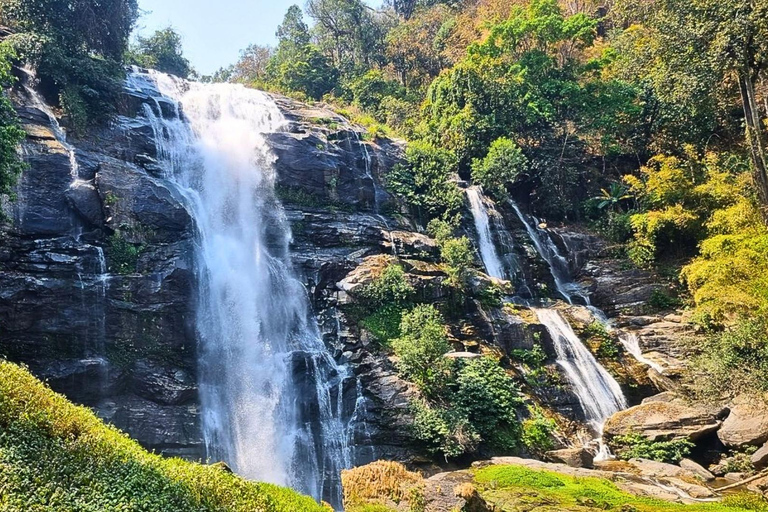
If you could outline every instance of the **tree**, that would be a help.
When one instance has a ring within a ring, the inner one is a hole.
[[[311,44],[309,30],[303,19],[303,15],[299,6],[293,5],[288,10],[281,25],[277,29],[277,35],[279,42],[277,49],[268,62],[265,75],[268,81],[285,90],[299,92],[313,99],[319,99],[336,85],[338,78],[337,72],[315,45]]]
[[[527,159],[514,141],[506,138],[500,138],[493,142],[485,158],[473,160],[472,169],[472,177],[473,181],[483,186],[484,189],[499,198],[504,198],[506,194],[506,185],[515,181],[521,173],[525,171],[527,164]]]
[[[744,138],[752,160],[754,181],[760,200],[764,220],[768,222],[768,129],[765,123],[766,116],[761,116],[756,93],[768,70],[768,3],[763,0],[661,0],[656,2],[641,2],[639,7],[626,1],[618,2],[616,16],[628,22],[641,23],[629,27],[619,40],[619,44],[629,41],[624,47],[638,48],[634,41],[645,40],[643,52],[625,52],[623,67],[652,82],[656,95],[670,103],[676,102],[691,106],[696,112],[704,112],[712,119],[728,118],[728,110],[735,100],[741,104]]]
[[[0,0],[0,21],[15,30],[6,40],[14,49],[18,59],[31,64],[36,70],[40,90],[50,103],[60,104],[68,115],[74,131],[82,131],[90,123],[107,119],[115,110],[117,98],[122,87],[123,69],[122,65],[130,34],[138,15],[137,0],[111,0],[67,2],[59,0]]]
[[[8,195],[12,193],[12,189],[18,175],[23,168],[23,163],[19,157],[18,146],[26,135],[19,125],[18,118],[11,102],[3,90],[10,86],[12,81],[11,68],[11,51],[7,45],[0,44],[0,195]],[[3,213],[0,212],[0,219]]]
[[[307,7],[308,14],[315,22],[313,29],[318,46],[331,60],[335,66],[345,72],[351,73],[357,68],[369,69],[375,64],[381,62],[386,27],[384,21],[360,0],[308,0]]]
[[[269,61],[275,52],[271,47],[252,44],[242,51],[239,59],[232,69],[228,80],[233,82],[250,83],[250,84],[263,82],[266,78]]]
[[[451,11],[443,5],[439,5],[432,8],[420,11],[414,16],[394,28],[387,34],[385,54],[398,76],[402,86],[406,88],[421,87],[436,77],[447,62],[442,52],[445,33],[444,28],[451,18]]]
[[[162,72],[169,73],[184,78],[188,78],[192,71],[189,61],[183,55],[181,37],[171,26],[156,32],[148,38],[138,37],[137,44],[130,50],[130,57],[133,63],[143,67],[155,69]]]
[[[400,328],[401,336],[391,341],[396,356],[399,358],[397,365],[400,372],[405,378],[417,384],[426,394],[435,393],[442,385],[447,367],[446,361],[443,357],[451,348],[447,338],[447,330],[442,317],[433,305],[419,305],[409,312],[403,315]]]

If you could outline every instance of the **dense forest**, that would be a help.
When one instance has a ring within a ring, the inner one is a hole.
[[[575,225],[608,241],[607,251],[627,268],[647,271],[663,280],[668,291],[653,296],[659,310],[685,310],[695,327],[692,367],[695,398],[706,402],[743,394],[764,396],[768,391],[768,0],[389,0],[375,9],[363,0],[313,0],[289,8],[276,32],[276,47],[252,45],[242,50],[239,60],[209,76],[200,76],[183,54],[182,37],[171,27],[147,36],[132,36],[140,13],[136,0],[63,1],[57,0],[0,0],[0,83],[7,93],[0,97],[0,195],[12,203],[16,181],[27,165],[18,149],[25,135],[11,100],[11,90],[34,72],[37,90],[56,111],[73,140],[115,120],[128,67],[150,68],[202,83],[240,84],[332,110],[364,129],[367,139],[405,140],[404,159],[387,171],[383,184],[412,222],[434,239],[450,294],[440,308],[420,299],[399,264],[390,264],[360,291],[352,315],[383,349],[397,356],[396,371],[424,397],[413,404],[415,433],[433,456],[446,460],[482,453],[507,453],[520,449],[537,456],[551,449],[556,423],[536,406],[527,407],[525,422],[515,413],[523,407],[519,383],[492,357],[482,357],[458,363],[443,356],[452,349],[445,325],[459,321],[467,297],[496,304],[504,291],[495,285],[478,293],[471,283],[475,254],[461,227],[466,211],[464,185],[478,185],[494,202],[522,204],[545,226]],[[694,446],[687,442],[653,443],[628,438],[622,458],[644,457],[677,462]],[[84,411],[74,411],[65,427],[101,430]],[[528,367],[540,367],[547,355],[533,350],[518,354]],[[187,473],[187,467],[150,460],[164,474]],[[45,393],[20,373],[16,377],[41,396]],[[130,457],[150,457],[121,441]],[[588,336],[610,338],[599,325]],[[5,419],[0,395],[0,427],[12,421]],[[120,243],[138,253],[141,244]]]
[[[224,80],[327,103],[369,129],[373,138],[380,134],[406,138],[408,165],[395,168],[388,176],[388,188],[404,200],[424,225],[432,219],[453,224],[464,202],[455,179],[471,180],[495,198],[522,197],[546,220],[585,223],[604,234],[634,266],[658,269],[679,285],[679,300],[691,303],[697,323],[714,333],[700,363],[714,390],[768,390],[768,280],[768,170],[768,3],[759,1],[615,1],[604,4],[588,1],[395,1],[375,11],[360,0],[310,0],[306,6],[311,28],[298,5],[290,8],[277,32],[277,48],[252,46],[244,50],[238,62],[203,80]]]

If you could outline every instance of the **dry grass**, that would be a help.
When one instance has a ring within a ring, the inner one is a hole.
[[[377,461],[367,465],[347,470],[342,472],[342,481],[344,493],[344,503],[347,508],[375,503],[384,505],[391,504],[397,504],[404,500],[410,500],[413,490],[419,488],[423,482],[422,476],[417,473],[409,471],[400,463],[388,461]]]

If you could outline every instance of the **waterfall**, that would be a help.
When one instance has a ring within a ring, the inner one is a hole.
[[[578,284],[572,281],[568,267],[568,259],[561,255],[557,247],[547,233],[530,222],[522,212],[516,203],[510,199],[509,203],[524,226],[538,253],[547,263],[554,280],[557,291],[569,304],[580,302],[589,306],[589,298]]]
[[[492,277],[503,279],[507,279],[506,274],[502,263],[499,258],[491,237],[489,218],[488,212],[483,200],[482,193],[478,186],[473,186],[466,189],[466,193],[470,203],[473,218],[478,237],[478,244],[481,257],[487,272]]]
[[[660,373],[664,370],[662,366],[646,358],[642,353],[640,345],[639,338],[635,333],[623,332],[619,334],[619,340],[627,351],[630,354],[639,362],[648,366]]]
[[[557,357],[557,363],[564,371],[573,388],[585,415],[587,421],[596,433],[601,433],[603,424],[608,417],[627,407],[620,385],[604,368],[584,345],[560,312],[552,308],[532,308],[540,321],[547,329],[553,341]]]
[[[175,104],[174,113],[161,108],[157,98],[143,108],[155,131],[158,153],[166,174],[185,197],[197,226],[197,263],[199,286],[196,323],[199,339],[199,383],[203,432],[209,459],[226,461],[236,472],[248,478],[287,485],[341,507],[340,470],[350,466],[350,425],[355,407],[355,381],[347,368],[336,364],[325,347],[310,309],[306,290],[292,271],[288,246],[292,234],[274,190],[275,175],[264,135],[285,128],[286,122],[272,99],[265,93],[236,85],[190,83],[156,72],[144,74],[133,71],[126,86]]]
[[[627,403],[619,384],[596,359],[584,345],[559,311],[553,308],[532,307],[542,325],[547,329],[553,342],[557,356],[557,364],[561,367],[569,381],[583,411],[587,422],[597,439],[601,439],[604,422],[613,414],[627,407]],[[538,252],[549,265],[559,293],[572,304],[576,295],[589,305],[588,298],[570,278],[567,261],[557,251],[556,247],[549,237],[543,236],[525,217],[514,202],[509,201],[525,227]],[[477,187],[469,187],[467,191],[477,232],[481,256],[489,275],[497,277],[504,274],[503,266],[492,243],[487,212],[482,195]],[[606,458],[611,455],[600,440],[599,458]],[[597,318],[602,320],[606,317],[599,309],[589,306]]]

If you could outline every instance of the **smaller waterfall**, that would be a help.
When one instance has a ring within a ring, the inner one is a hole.
[[[557,362],[565,372],[583,409],[587,421],[597,434],[601,434],[603,424],[608,417],[627,407],[627,402],[618,383],[595,358],[583,344],[560,312],[551,308],[533,308],[540,322],[546,327],[552,338],[557,355]]]
[[[492,277],[503,279],[507,278],[503,265],[499,258],[491,237],[489,218],[488,212],[486,206],[483,201],[483,197],[479,187],[473,186],[466,189],[466,193],[470,203],[475,226],[478,236],[478,244],[481,257],[488,274]]]
[[[546,232],[531,223],[522,212],[516,203],[510,200],[509,203],[524,226],[537,251],[547,263],[554,279],[557,290],[569,304],[580,303],[589,305],[589,298],[578,284],[572,281],[568,266],[568,260],[560,254],[557,247]]]
[[[627,332],[621,332],[619,336],[620,341],[629,354],[631,354],[637,361],[650,367],[660,373],[664,370],[662,366],[646,358],[643,354],[639,342],[639,338],[636,334]]]

